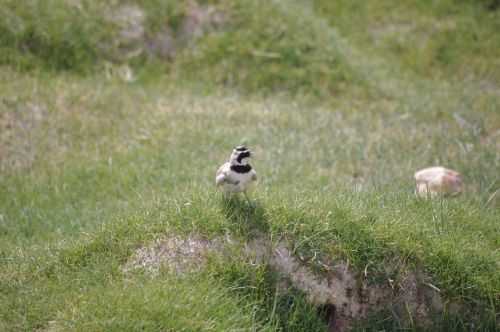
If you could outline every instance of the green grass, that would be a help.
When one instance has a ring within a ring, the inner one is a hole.
[[[46,1],[32,0],[22,7],[16,1],[9,1],[2,6],[3,18],[0,22],[1,41],[4,46],[0,59],[0,64],[8,64],[22,70],[29,70],[40,67],[58,71],[75,71],[81,73],[89,73],[124,64],[131,65],[143,79],[165,75],[188,85],[201,81],[200,89],[210,89],[214,83],[221,86],[239,87],[244,91],[270,94],[290,91],[304,95],[324,96],[338,93],[353,77],[353,73],[344,65],[345,61],[312,16],[300,15],[300,9],[266,1],[247,2],[228,0],[214,1],[215,6],[223,11],[226,23],[224,28],[217,29],[196,42],[196,46],[180,47],[174,59],[165,62],[145,50],[147,42],[164,29],[172,29],[174,36],[187,12],[189,4],[172,1],[129,1],[129,5],[140,4],[145,16],[143,41],[121,37],[119,20],[113,19],[119,12],[119,5],[98,1],[83,0],[77,5],[61,0]],[[137,57],[126,57],[127,52],[136,48],[144,50]],[[276,20],[267,20],[270,15]]]
[[[327,325],[319,309],[310,304],[299,290],[278,294],[279,278],[266,264],[252,264],[237,247],[232,257],[213,257],[205,269],[181,278],[163,270],[156,278],[141,272],[123,273],[122,267],[137,248],[161,236],[196,234],[210,239],[228,235],[242,242],[262,233],[275,241],[285,240],[296,255],[308,258],[312,268],[323,273],[317,259],[341,259],[358,271],[366,270],[371,284],[385,284],[388,278],[396,280],[408,269],[423,269],[446,301],[464,306],[461,314],[436,318],[435,330],[469,330],[472,321],[478,330],[493,331],[498,325],[500,285],[500,204],[494,193],[500,185],[499,135],[500,119],[496,52],[500,44],[487,38],[496,29],[498,13],[473,2],[411,2],[404,5],[388,0],[369,4],[361,1],[313,2],[294,1],[286,6],[277,1],[208,1],[229,14],[226,25],[209,33],[166,63],[146,57],[129,62],[139,80],[128,83],[100,71],[110,60],[95,50],[98,44],[117,33],[99,14],[105,2],[83,0],[85,15],[76,14],[67,1],[31,1],[22,7],[12,0],[0,5],[2,37],[0,86],[0,326],[4,331],[109,330],[225,331],[236,329],[266,331],[325,331]],[[254,165],[261,179],[252,197],[258,208],[252,213],[238,205],[232,209],[225,206],[213,185],[214,172],[234,145],[244,142],[255,151]],[[455,168],[465,176],[466,192],[458,198],[430,201],[417,199],[413,194],[413,171],[436,163]],[[166,16],[174,30],[187,10],[173,1],[143,3],[147,16],[147,34],[156,32]],[[359,330],[402,330],[392,313],[380,313],[366,322],[359,322]],[[13,21],[19,19],[28,29],[18,31]],[[376,27],[391,34],[375,38]],[[62,19],[74,22],[59,29]],[[447,33],[429,33],[441,26]],[[409,32],[400,23],[411,21]],[[29,49],[21,45],[32,39]]]
[[[355,1],[341,1],[331,2],[318,0],[313,2],[318,14],[328,19],[344,33],[348,33],[354,42],[363,44],[374,52],[387,56],[392,61],[422,76],[443,79],[453,77],[461,81],[488,81],[498,85],[500,74],[492,64],[498,63],[497,55],[500,45],[500,40],[497,32],[500,12],[481,5],[474,1],[461,1],[451,0],[435,2],[431,1],[412,1],[403,3],[389,0],[378,3]]]

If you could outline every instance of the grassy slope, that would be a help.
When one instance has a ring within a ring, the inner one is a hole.
[[[390,0],[385,1],[380,4],[356,1],[340,1],[330,2],[318,0],[313,2],[318,14],[327,18],[345,33],[349,34],[351,42],[361,43],[376,52],[399,64],[403,65],[405,69],[424,77],[436,79],[448,79],[452,77],[463,82],[488,81],[498,84],[499,77],[497,52],[500,42],[500,37],[495,32],[499,26],[499,11],[489,10],[478,3],[454,0],[438,1],[409,1],[404,3]]]
[[[0,328],[4,330],[29,330],[49,326],[64,329],[137,329],[141,317],[148,317],[146,329],[178,329],[188,322],[173,317],[193,316],[191,329],[261,329],[318,330],[324,324],[300,294],[274,298],[274,278],[265,266],[252,266],[240,260],[216,264],[191,280],[176,279],[168,274],[152,280],[139,274],[125,277],[119,269],[135,247],[163,233],[198,233],[208,237],[230,233],[245,240],[256,228],[289,240],[301,254],[312,257],[315,253],[347,259],[360,270],[369,265],[376,282],[392,276],[382,267],[402,261],[404,266],[422,265],[449,300],[483,304],[480,310],[491,319],[499,305],[499,214],[497,202],[484,205],[497,186],[500,168],[496,133],[500,125],[497,94],[483,91],[474,81],[460,82],[446,76],[455,69],[436,63],[437,74],[425,73],[389,48],[376,46],[351,29],[345,20],[357,12],[367,28],[372,23],[361,15],[372,8],[356,11],[341,2],[345,11],[319,10],[324,20],[309,7],[281,7],[270,3],[260,10],[271,10],[285,18],[262,28],[262,36],[268,36],[278,22],[289,29],[280,42],[261,45],[263,39],[247,42],[245,29],[211,35],[199,46],[213,63],[202,71],[202,78],[222,77],[210,90],[215,91],[237,67],[242,75],[233,82],[249,93],[269,87],[316,95],[316,106],[279,97],[252,97],[226,91],[207,96],[174,88],[168,80],[127,84],[94,73],[84,78],[68,73],[20,73],[7,67],[2,68],[2,120],[8,119],[16,125],[3,128],[0,139],[7,157],[2,160],[0,196],[2,268]],[[214,169],[234,144],[245,140],[256,152],[256,167],[262,179],[254,196],[262,210],[249,222],[244,215],[227,216],[211,183]],[[468,194],[450,201],[424,202],[413,198],[411,174],[416,168],[436,163],[453,165],[467,177]],[[298,42],[307,43],[331,40],[332,49],[322,55],[313,43],[313,57],[296,64],[288,52]],[[281,61],[242,56],[257,45],[262,51],[282,53]],[[221,64],[219,54],[230,54],[224,45],[238,43],[240,51]],[[187,49],[185,57],[173,63],[181,69],[200,54]],[[411,14],[425,22],[435,14],[417,6]],[[304,22],[315,22],[309,31],[295,24],[297,8],[301,9]],[[258,30],[264,22],[257,15],[242,22]],[[330,58],[336,59],[334,73],[322,72]],[[312,62],[320,65],[303,74],[299,68]],[[236,12],[246,10],[241,4],[227,2]],[[459,12],[456,17],[475,20],[474,16]],[[482,77],[480,66],[472,72]],[[489,321],[478,326],[487,330]]]

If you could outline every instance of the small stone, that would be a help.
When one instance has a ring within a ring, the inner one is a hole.
[[[414,176],[416,181],[416,195],[422,197],[435,197],[440,194],[446,196],[457,195],[463,191],[463,184],[461,175],[456,171],[442,167],[430,167],[417,171]]]

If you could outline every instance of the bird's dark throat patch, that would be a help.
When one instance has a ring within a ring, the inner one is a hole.
[[[252,167],[251,166],[247,164],[248,165],[231,165],[230,168],[233,171],[237,173],[247,173],[251,171],[252,169]]]

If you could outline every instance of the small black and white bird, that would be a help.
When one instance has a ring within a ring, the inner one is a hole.
[[[233,193],[243,193],[248,201],[248,198],[246,192],[249,188],[257,179],[257,175],[255,171],[249,163],[249,160],[252,154],[248,148],[244,146],[237,146],[232,152],[229,161],[220,166],[216,174],[216,185],[227,195]]]

